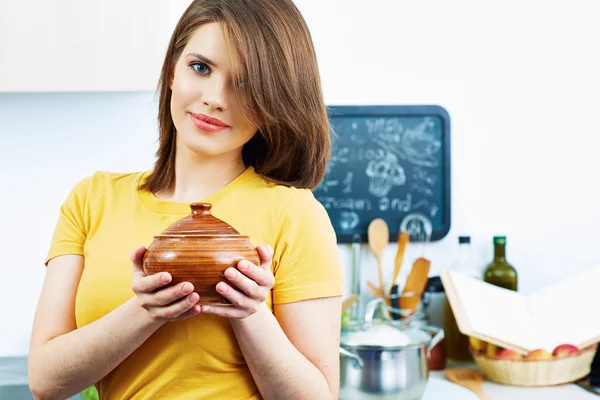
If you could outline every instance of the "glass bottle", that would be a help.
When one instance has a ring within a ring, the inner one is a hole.
[[[460,332],[453,312],[448,300],[446,297],[444,309],[444,325],[445,343],[447,358],[454,361],[470,361],[473,359],[469,349],[469,338]],[[460,236],[458,239],[459,244],[458,257],[450,269],[469,275],[481,280],[481,273],[474,267],[471,255],[470,236]]]
[[[518,287],[518,277],[517,272],[513,266],[506,261],[506,236],[496,236],[493,238],[494,248],[494,259],[487,267],[484,273],[484,281],[491,284],[511,290],[517,291]]]

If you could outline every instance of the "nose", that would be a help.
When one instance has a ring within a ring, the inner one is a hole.
[[[203,104],[212,110],[223,111],[227,109],[226,88],[225,84],[218,79],[212,78],[207,84],[204,88],[202,99]]]

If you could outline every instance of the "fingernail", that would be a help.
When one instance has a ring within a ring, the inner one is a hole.
[[[203,312],[209,312],[210,310],[210,306],[203,306],[202,309]]]
[[[226,293],[228,289],[227,286],[228,285],[222,284],[218,284],[217,286],[217,290],[221,293]]]
[[[170,282],[171,278],[169,274],[167,273],[163,273],[160,278],[161,282],[168,283]]]
[[[195,305],[197,306],[194,306],[194,310],[195,312],[199,312],[201,311],[201,307],[199,305]]]
[[[237,274],[236,275],[236,271],[232,268],[230,268],[225,271],[225,277],[231,279],[235,278]]]
[[[271,255],[275,252],[274,251],[273,249],[270,245],[266,245],[265,248],[267,253]]]
[[[182,286],[182,293],[185,294],[191,293],[193,289],[193,286],[190,284],[187,283]]]
[[[240,270],[245,270],[249,267],[249,263],[246,261],[241,261],[238,266]]]
[[[195,304],[198,300],[198,298],[196,298],[196,294],[194,292],[187,297],[187,300],[188,304]]]

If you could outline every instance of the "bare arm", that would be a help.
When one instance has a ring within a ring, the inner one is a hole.
[[[339,388],[339,349],[341,317],[341,297],[335,297],[309,300],[275,306],[275,315],[271,312],[264,301],[274,283],[274,278],[269,266],[274,251],[270,247],[260,246],[257,249],[261,259],[261,267],[245,261],[240,262],[238,269],[230,268],[224,274],[234,286],[221,281],[217,286],[217,290],[232,302],[233,307],[218,307],[202,306],[202,310],[229,318],[239,344],[254,379],[263,397],[268,400],[277,399],[334,400],[338,398]]]
[[[139,248],[131,255],[134,262],[134,278],[132,286],[137,295],[103,317],[77,330],[74,315],[76,293],[83,268],[83,256],[69,255],[57,257],[49,262],[35,317],[29,354],[28,371],[30,388],[36,399],[66,398],[79,392],[100,380],[118,365],[169,319],[188,317],[198,312],[191,310],[198,297],[192,297],[192,304],[187,304],[187,299],[198,294],[193,293],[182,300],[171,302],[185,295],[181,291],[182,284],[150,294],[155,289],[164,285],[160,275],[145,276],[139,267],[144,248]],[[157,303],[170,304],[161,308]]]
[[[275,317],[265,305],[249,318],[231,321],[239,343],[254,378],[264,399],[333,399],[337,399],[339,391],[339,346],[341,302],[339,297],[331,298],[310,300],[275,306]]]

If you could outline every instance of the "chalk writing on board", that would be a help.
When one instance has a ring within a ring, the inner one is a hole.
[[[342,192],[346,194],[349,193],[351,193],[352,185],[353,172],[347,172],[346,177],[343,179],[342,184]]]
[[[315,196],[328,212],[339,238],[343,241],[350,241],[357,232],[364,238],[370,221],[378,217],[384,218],[390,227],[394,226],[398,229],[400,221],[409,214],[419,213],[430,219],[438,238],[445,235],[449,226],[449,173],[449,128],[449,117],[441,107],[431,106],[414,107],[408,106],[378,107],[363,106],[357,107],[348,106],[331,109],[331,126],[336,134],[332,142],[332,153],[323,181],[315,190]]]
[[[436,176],[432,175],[424,168],[419,167],[415,167],[413,170],[411,185],[411,189],[416,192],[420,192],[428,196],[433,196],[434,192],[434,188],[437,181]]]
[[[371,199],[357,198],[342,198],[330,197],[326,196],[324,197],[319,197],[319,200],[323,205],[326,209],[342,210],[359,211],[370,211],[374,209]]]
[[[366,170],[366,174],[370,179],[368,191],[373,195],[379,197],[386,196],[394,185],[403,185],[406,181],[406,176],[403,168],[398,163],[397,157],[390,153],[386,153],[383,159],[377,160],[371,160],[368,164]]]
[[[326,209],[358,211],[370,211],[376,209],[383,211],[407,212],[414,208],[412,205],[412,194],[408,193],[404,198],[395,198],[381,197],[375,202],[369,199],[357,198],[344,198],[340,199],[335,197],[319,197],[319,200]]]
[[[341,228],[345,230],[349,230],[353,229],[358,225],[359,221],[359,217],[357,213],[355,212],[342,211],[340,215],[341,216],[340,221]]]
[[[435,120],[429,117],[425,117],[420,123],[413,127],[406,128],[396,119],[379,118],[365,121],[368,133],[373,136],[373,142],[378,143],[382,149],[387,149],[397,154],[400,158],[418,166],[429,167],[436,167],[439,162],[437,155],[441,148],[441,143],[435,131],[436,127]]]

